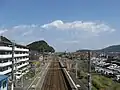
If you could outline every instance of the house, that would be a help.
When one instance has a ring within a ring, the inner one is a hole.
[[[116,80],[119,81],[120,81],[120,75],[116,75]]]

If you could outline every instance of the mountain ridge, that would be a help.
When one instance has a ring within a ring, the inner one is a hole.
[[[78,50],[75,52],[84,52],[90,50],[91,51],[100,52],[120,52],[120,45],[113,45],[106,47],[102,49],[91,50],[92,49],[84,49]]]

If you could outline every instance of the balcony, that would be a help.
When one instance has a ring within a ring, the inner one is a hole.
[[[1,46],[0,45],[0,50],[6,50],[9,51],[7,50],[11,51],[13,49],[11,47]]]
[[[0,67],[4,67],[12,64],[12,61],[7,61],[9,62],[0,63]],[[16,62],[18,63],[29,60],[29,58],[24,58],[26,59],[21,59]]]
[[[21,65],[17,66],[18,69],[25,66],[29,64],[28,62],[26,63],[25,63]]]
[[[17,57],[28,56],[30,55],[27,53],[25,54],[16,54],[13,56]]]
[[[26,70],[26,71],[22,73],[23,72],[17,72],[16,75],[16,79],[21,79],[22,76],[29,72],[29,70]]]
[[[9,69],[2,71],[0,71],[0,75],[3,75],[11,72],[12,70],[10,67]],[[29,64],[28,62],[26,63],[25,63],[19,66],[16,67],[19,68],[20,68],[25,66]],[[9,64],[10,64],[10,63],[9,62]],[[15,68],[14,69],[15,71]],[[26,69],[26,68],[25,67],[25,69]]]
[[[16,72],[15,75],[16,75],[16,79],[20,79],[22,77],[22,73],[20,72]]]
[[[5,55],[0,55],[0,58],[12,58],[12,54],[7,54]],[[29,54],[27,53],[25,54],[14,54],[14,57],[20,57],[25,56],[29,56]]]
[[[0,55],[0,58],[12,58],[12,54],[7,54],[5,55]]]
[[[4,67],[12,64],[12,62],[10,60],[9,62],[1,63],[0,62],[0,67]]]
[[[17,63],[24,61],[26,61],[30,59],[28,58],[24,58],[26,59],[21,59],[17,60]]]
[[[15,51],[29,51],[29,49],[27,49],[19,48],[15,47]]]
[[[11,72],[12,71],[11,67],[10,69],[0,72],[0,75],[3,75]]]
[[[2,46],[0,46],[0,50],[4,50],[7,51],[5,50],[9,51],[7,50],[11,51],[12,49],[12,47]],[[29,49],[19,48],[15,47],[15,51],[29,51]]]

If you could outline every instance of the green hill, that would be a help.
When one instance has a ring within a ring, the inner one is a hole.
[[[120,52],[120,45],[115,45],[107,47],[103,49],[102,50],[102,51],[109,52]]]
[[[54,48],[50,46],[43,40],[39,41],[36,41],[27,45],[28,48],[30,48],[30,50],[35,50],[39,52],[44,52],[42,51],[47,52],[55,52]]]

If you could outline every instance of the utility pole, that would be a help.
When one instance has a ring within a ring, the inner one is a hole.
[[[91,90],[92,85],[91,82],[91,62],[90,51],[88,51],[88,90]]]
[[[44,47],[42,51],[43,57],[43,62],[45,65],[44,56]]]
[[[22,88],[24,88],[24,77],[22,75]]]
[[[77,68],[78,70],[77,66],[78,68],[77,59],[76,62],[76,78],[78,78],[77,75]]]
[[[17,70],[18,72],[17,65],[17,60],[15,58],[14,68],[15,66],[15,85],[17,88],[17,84],[18,82],[16,76]],[[14,47],[15,49],[15,45],[14,43]],[[15,53],[14,52],[14,54],[15,54]]]
[[[14,90],[14,81],[15,83],[14,76],[14,48],[15,50],[14,46],[15,48],[15,44],[16,43],[12,42],[12,79],[11,90]]]

